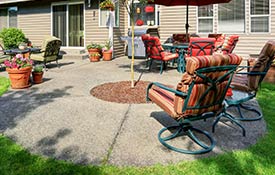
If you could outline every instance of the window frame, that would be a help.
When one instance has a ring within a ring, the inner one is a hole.
[[[74,49],[85,48],[85,41],[86,39],[85,32],[86,34],[85,29],[85,3],[82,1],[70,1],[66,2],[62,1],[63,2],[57,2],[51,3],[51,35],[53,35],[53,6],[66,5],[66,29],[67,35],[66,39],[67,41],[66,46],[60,46],[63,48],[70,48]],[[69,15],[69,5],[75,5],[77,4],[82,4],[83,6],[83,25],[84,27],[83,32],[84,42],[84,46],[69,46]]]
[[[16,8],[16,20],[17,18],[16,23],[15,29],[16,28],[18,27],[18,6],[14,6],[10,7],[6,7],[0,8],[0,10],[5,10],[7,13],[6,18],[6,22],[7,26],[1,28],[11,28],[10,25],[10,15],[9,15],[11,7],[12,8]],[[12,27],[14,27],[13,25]]]
[[[251,10],[251,0],[249,0],[249,33],[256,34],[264,34],[271,33],[271,0],[269,0],[269,14],[254,15],[250,14],[252,13]],[[252,22],[251,24],[252,20],[251,19],[255,17],[268,17],[268,31],[266,32],[253,32],[252,29]]]
[[[154,14],[155,12],[155,16],[154,25],[150,26],[146,25],[148,24],[140,26],[135,25],[135,27],[152,27],[152,28],[160,26],[159,12],[158,14],[159,10],[159,5],[155,4],[150,4],[153,5],[154,5],[155,10]],[[127,12],[128,20],[128,28],[132,27],[131,26],[131,23],[129,14]],[[141,3],[138,1],[134,0],[134,3]],[[129,1],[128,3],[128,7],[130,5],[131,1]]]
[[[199,7],[197,7],[196,20],[197,18],[196,24],[197,22],[197,31],[195,31],[199,34],[206,34],[210,32],[199,32],[199,20],[202,19],[212,19],[212,31],[211,33],[215,32],[214,31],[214,20],[215,20],[214,18],[215,14],[214,16],[215,12],[215,4],[213,4],[212,11],[213,11],[212,16],[205,16],[199,17]]]
[[[115,24],[114,28],[119,28],[120,26],[120,20],[119,15],[120,17],[119,13],[120,15],[120,1],[118,0],[115,2],[113,3],[115,3],[115,7],[114,12],[115,10]],[[98,23],[98,27],[103,28],[103,27],[105,28],[109,26],[105,25],[101,25],[101,14],[102,8],[101,10],[99,6],[98,9],[98,18],[99,16]],[[102,1],[98,0],[99,5],[100,3]],[[116,14],[116,9],[117,11],[118,17]],[[118,24],[117,26],[116,24],[116,19]],[[108,10],[102,10],[105,11],[110,11]],[[117,7],[116,5],[117,2]]]

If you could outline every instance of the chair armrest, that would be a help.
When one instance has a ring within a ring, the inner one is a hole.
[[[151,100],[148,98],[149,90],[153,85],[154,85],[162,89],[166,90],[182,97],[186,97],[188,95],[185,93],[172,88],[170,88],[164,85],[157,82],[153,82],[151,83],[147,86],[146,99],[147,101]]]

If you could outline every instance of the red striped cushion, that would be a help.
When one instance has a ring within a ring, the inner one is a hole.
[[[226,55],[220,54],[216,54],[214,55],[202,56],[190,57],[186,57],[186,72],[187,72],[192,75],[193,75],[196,70],[200,68],[207,67],[215,66],[230,65],[238,65],[241,63],[242,59],[243,58],[235,54],[230,54]]]
[[[174,110],[174,98],[175,98],[174,94],[166,90],[165,90],[153,85],[149,92],[148,97],[149,95],[150,100],[159,106],[165,111],[172,117],[176,118],[177,116],[177,115]]]

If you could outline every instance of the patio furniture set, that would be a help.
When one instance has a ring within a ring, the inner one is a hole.
[[[182,75],[181,81],[177,84],[176,88],[171,88],[172,86],[154,82],[149,85],[147,89],[147,100],[156,104],[166,112],[171,117],[177,121],[178,125],[169,126],[165,127],[159,131],[158,136],[159,141],[166,147],[177,152],[189,154],[197,154],[206,153],[212,150],[215,145],[215,141],[208,132],[192,126],[192,122],[201,119],[205,120],[210,117],[215,117],[212,127],[212,131],[215,132],[215,127],[222,117],[229,119],[234,124],[240,127],[244,137],[246,132],[240,121],[256,121],[263,117],[261,111],[245,104],[254,98],[261,83],[272,63],[275,55],[275,41],[268,41],[260,52],[259,57],[254,66],[248,72],[240,71],[247,68],[247,66],[240,66],[242,59],[239,55],[231,54],[238,40],[238,36],[233,35],[228,40],[225,46],[221,48],[221,54],[210,54],[220,49],[221,42],[215,46],[213,39],[202,38],[200,44],[196,44],[199,38],[194,39],[190,38],[190,43],[186,49],[184,57],[184,64],[178,61],[178,66],[186,66],[181,71],[185,70]],[[152,55],[158,54],[162,56],[169,56],[167,57],[160,57],[156,59],[163,58],[162,62],[175,59],[181,60],[180,53],[173,53],[165,51],[155,37],[147,36],[143,38],[151,59],[155,59]],[[189,137],[191,141],[199,147],[198,149],[182,148],[176,146],[172,140],[178,137]],[[228,112],[228,109],[236,106],[238,113],[234,115]],[[172,47],[172,51],[178,51],[176,47]],[[233,88],[231,96],[227,96],[232,88]],[[219,41],[219,37],[214,40]],[[169,136],[166,131],[170,131]],[[155,44],[148,45],[150,42]]]

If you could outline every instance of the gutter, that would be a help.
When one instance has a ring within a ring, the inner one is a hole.
[[[4,1],[0,1],[0,6],[2,4],[6,4],[17,3],[21,2],[34,1],[32,0],[5,0],[7,1],[2,2]]]

